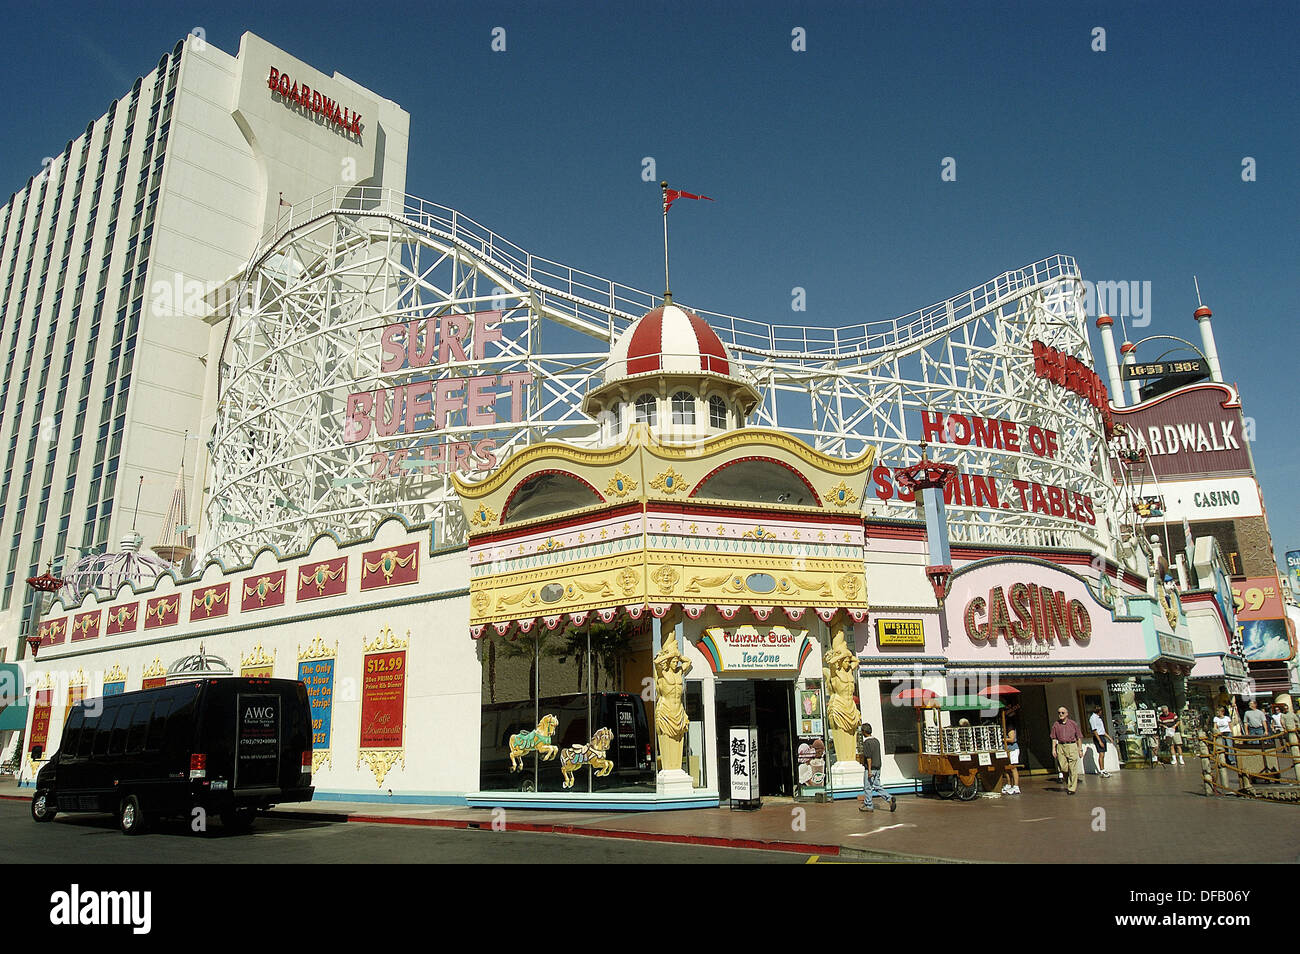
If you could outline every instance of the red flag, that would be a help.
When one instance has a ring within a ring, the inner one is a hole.
[[[679,198],[686,198],[696,200],[703,200],[714,201],[711,197],[693,194],[686,192],[667,188],[665,184],[663,191],[663,208],[665,215],[674,201]]]

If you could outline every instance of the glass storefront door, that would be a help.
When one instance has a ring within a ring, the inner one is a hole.
[[[794,775],[793,728],[794,702],[793,682],[787,680],[762,680],[728,679],[718,681],[715,687],[715,726],[717,743],[719,795],[723,802],[730,798],[728,759],[730,729],[734,727],[755,726],[758,732],[758,758],[759,792],[761,796],[789,796],[793,795]]]

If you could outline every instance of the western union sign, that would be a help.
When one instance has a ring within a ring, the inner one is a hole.
[[[924,646],[923,621],[918,619],[876,619],[877,642],[879,646]]]

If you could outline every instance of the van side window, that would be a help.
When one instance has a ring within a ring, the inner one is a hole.
[[[120,705],[106,705],[97,725],[93,747],[93,757],[106,756],[113,726],[120,711]]]
[[[92,747],[97,735],[97,730],[102,718],[102,711],[100,716],[87,716],[84,721],[76,753],[78,758],[87,758],[91,756]]]
[[[125,750],[127,754],[137,754],[143,751],[147,732],[154,705],[151,700],[142,700],[136,704],[132,718],[129,724]]]
[[[67,723],[64,730],[60,751],[61,760],[67,760],[75,757],[80,741],[84,721],[85,711],[83,707],[79,705],[73,708],[69,714]]]
[[[108,751],[109,756],[124,754],[127,731],[136,705],[133,703],[122,706],[119,711],[112,730]]]
[[[156,752],[162,750],[166,720],[173,701],[171,697],[163,696],[155,700],[144,747],[146,752]]]

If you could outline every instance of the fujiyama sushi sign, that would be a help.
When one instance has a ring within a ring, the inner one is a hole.
[[[734,628],[708,627],[696,645],[705,656],[714,672],[719,675],[737,675],[757,672],[791,674],[800,670],[811,651],[811,643],[805,629],[792,629],[781,626],[764,626],[742,625]]]

